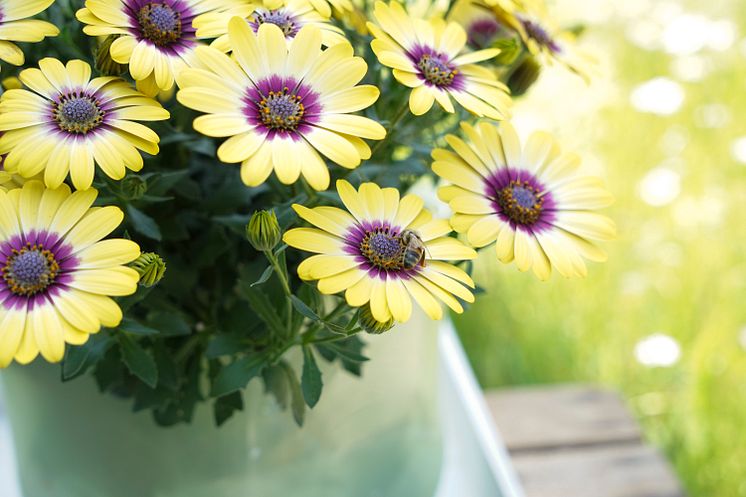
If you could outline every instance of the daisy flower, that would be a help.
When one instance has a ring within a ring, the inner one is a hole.
[[[330,174],[320,154],[343,167],[354,168],[371,155],[371,150],[362,138],[379,140],[385,136],[385,129],[378,123],[365,117],[349,114],[374,104],[380,91],[372,85],[355,86],[365,75],[368,67],[362,58],[354,57],[351,45],[343,42],[321,52],[322,31],[312,26],[306,26],[299,31],[290,47],[285,43],[285,34],[278,26],[268,23],[262,24],[256,34],[248,21],[236,17],[229,22],[230,44],[234,49],[232,58],[211,47],[200,47],[196,54],[205,69],[189,68],[179,75],[178,101],[188,107],[208,114],[194,120],[194,129],[208,136],[229,138],[218,149],[218,158],[225,163],[241,163],[241,177],[246,185],[256,186],[264,182],[273,170],[283,184],[292,184],[302,175],[315,190],[324,190],[329,186]]]
[[[560,147],[552,136],[542,132],[533,133],[523,149],[513,126],[503,121],[498,130],[494,125],[483,122],[474,127],[466,123],[460,124],[468,142],[450,134],[446,139],[454,152],[438,149],[433,150],[433,172],[453,184],[441,188],[438,193],[441,200],[448,202],[454,214],[450,222],[457,232],[467,234],[468,242],[477,248],[496,242],[497,258],[506,264],[515,261],[521,272],[532,268],[539,279],[548,280],[553,266],[564,277],[585,276],[587,272],[583,257],[595,261],[605,261],[606,255],[593,241],[615,238],[615,225],[610,219],[593,211],[611,204],[613,199],[599,179],[581,174],[578,170],[580,159],[576,154],[561,154]]]
[[[45,184],[52,189],[58,187],[69,174],[76,189],[88,189],[92,184],[96,164],[112,179],[123,179],[126,168],[138,172],[143,166],[143,160],[137,148],[153,155],[158,153],[158,137],[151,129],[133,120],[150,121],[167,119],[170,114],[155,101],[144,96],[122,79],[114,77],[100,77],[92,79],[90,65],[80,60],[73,60],[64,65],[58,59],[46,58],[39,61],[39,68],[26,69],[20,73],[19,78],[27,89],[14,89],[6,91],[0,98],[0,131],[5,131],[0,140],[0,154],[8,154],[4,164],[5,170],[28,178],[43,172]]]
[[[168,90],[173,86],[176,76],[182,68],[192,65],[194,61],[194,49],[202,44],[193,23],[198,16],[206,13],[228,9],[246,3],[238,0],[86,0],[85,6],[76,13],[77,20],[87,25],[82,30],[90,36],[120,35],[111,45],[110,51],[113,61],[122,64],[128,64],[130,73],[140,90],[150,96],[155,96],[159,90]]]
[[[478,50],[491,47],[494,42],[499,39],[516,36],[512,30],[508,29],[497,17],[492,9],[482,2],[471,0],[457,0],[449,14],[448,20],[455,22],[462,26],[467,34],[467,44],[470,48]]]
[[[59,35],[59,29],[51,23],[41,20],[27,19],[30,17],[36,15],[45,10],[52,4],[55,0],[0,0],[0,59],[11,64],[18,66],[23,65],[25,60],[23,52],[14,42],[39,42],[48,36],[55,36]]]
[[[317,254],[303,261],[297,269],[302,280],[318,280],[318,290],[324,294],[334,294],[344,291],[347,303],[355,308],[369,304],[375,319],[383,323],[391,319],[405,323],[411,315],[413,298],[431,319],[442,318],[441,301],[457,313],[464,311],[458,299],[473,303],[473,281],[464,271],[445,261],[472,259],[476,257],[476,252],[448,235],[453,231],[446,220],[433,220],[431,214],[423,208],[423,199],[411,194],[400,199],[399,192],[393,188],[379,188],[375,183],[363,183],[357,191],[347,181],[337,181],[337,191],[349,212],[335,207],[318,207],[311,209],[295,204],[293,208],[299,216],[316,227],[290,229],[282,239],[290,246]]]
[[[470,52],[464,51],[467,40],[466,31],[456,23],[446,23],[439,19],[427,21],[410,18],[402,6],[395,2],[387,5],[380,1],[375,3],[374,16],[378,24],[368,23],[368,28],[374,36],[371,46],[381,64],[393,68],[393,75],[401,83],[413,89],[408,100],[411,113],[418,115],[426,113],[436,100],[447,112],[455,112],[450,97],[475,115],[499,119],[506,118],[511,101],[506,86],[499,82],[491,71],[474,64],[494,57],[499,53],[499,49],[488,49]]]
[[[64,357],[65,343],[82,345],[103,326],[116,327],[122,319],[122,311],[110,297],[130,295],[136,291],[139,274],[133,269],[123,266],[138,257],[140,249],[134,242],[122,239],[101,240],[121,223],[124,214],[117,206],[91,207],[98,194],[94,189],[72,193],[66,184],[52,190],[45,187],[40,181],[29,181],[20,188],[0,193],[0,266],[2,273],[0,286],[0,367],[7,367],[13,359],[22,364],[30,363],[40,353],[48,362],[59,362]]]
[[[323,46],[330,46],[347,41],[342,30],[330,23],[330,18],[322,15],[313,7],[309,0],[265,0],[261,6],[252,5],[240,7],[220,12],[215,12],[203,15],[194,22],[198,36],[208,38],[218,38],[210,45],[224,52],[232,51],[227,34],[228,21],[236,16],[246,19],[256,33],[260,25],[268,23],[277,25],[282,31],[290,44],[303,26],[312,25],[321,30]],[[266,7],[273,4],[273,8]]]

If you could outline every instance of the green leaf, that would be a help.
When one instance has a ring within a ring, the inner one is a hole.
[[[239,359],[228,365],[222,368],[213,382],[210,395],[213,397],[221,397],[233,393],[246,387],[250,380],[259,374],[265,365],[265,356],[262,354],[257,354]]]
[[[274,396],[278,404],[284,411],[288,406],[289,386],[285,371],[281,366],[273,365],[263,369],[263,376],[265,387],[265,394],[270,393]]]
[[[130,204],[127,204],[126,208],[130,223],[131,223],[135,231],[143,235],[158,241],[162,240],[162,236],[159,228],[156,222],[149,216]]]
[[[338,344],[333,342],[317,344],[321,347],[330,349],[342,358],[350,361],[357,362],[364,362],[370,359],[356,352],[349,350]]]
[[[307,346],[303,346],[303,352],[304,360],[301,383],[303,396],[307,405],[312,408],[316,405],[320,397],[323,386],[322,377],[311,348]]]
[[[85,373],[90,367],[101,359],[112,344],[114,343],[110,336],[102,332],[92,336],[86,343],[80,346],[68,346],[62,367],[62,381],[69,381]]]
[[[242,394],[239,390],[228,395],[216,399],[214,406],[214,414],[216,425],[219,426],[223,425],[236,411],[243,411],[244,405]]]
[[[301,389],[301,387],[296,375],[291,366],[284,361],[283,360],[280,364],[285,371],[291,396],[291,408],[294,419],[299,426],[302,426],[304,422],[306,406]]]
[[[285,333],[285,329],[279,318],[279,312],[272,304],[267,295],[253,288],[243,281],[239,283],[239,292],[249,303],[250,307],[256,312],[260,319],[266,323],[273,332],[281,335]]]
[[[158,370],[154,359],[136,342],[126,334],[118,335],[121,348],[123,361],[131,373],[141,379],[144,383],[154,389],[157,384],[158,378]]]
[[[246,231],[246,226],[249,220],[249,216],[241,214],[232,214],[228,215],[213,216],[213,220],[229,228],[233,232],[244,238]]]
[[[119,330],[130,334],[147,336],[148,335],[156,335],[160,333],[158,329],[152,328],[144,325],[130,318],[124,317],[122,321],[118,327]]]
[[[233,355],[245,349],[247,344],[243,338],[236,335],[223,333],[215,335],[210,339],[205,354],[208,359],[212,359],[223,356],[229,355]]]
[[[314,321],[320,321],[320,317],[309,307],[300,299],[296,295],[291,295],[290,297],[294,308],[301,314],[306,317]]]
[[[170,311],[157,311],[150,314],[148,317],[149,324],[159,331],[163,336],[186,336],[192,334],[192,328],[181,313]]]
[[[250,287],[254,287],[262,284],[269,280],[269,279],[273,273],[273,268],[270,264],[264,271],[258,280],[251,284]]]

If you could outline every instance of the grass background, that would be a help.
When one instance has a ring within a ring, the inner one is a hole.
[[[620,390],[641,422],[648,439],[665,451],[692,497],[746,496],[746,257],[746,166],[735,159],[734,141],[746,135],[746,6],[741,0],[693,1],[625,0],[559,0],[555,10],[564,20],[581,19],[588,26],[582,43],[599,58],[602,75],[588,87],[558,67],[545,71],[539,83],[515,109],[515,121],[524,138],[531,129],[546,129],[558,135],[566,149],[580,152],[589,171],[604,176],[618,200],[607,213],[619,223],[619,241],[607,244],[609,263],[592,264],[586,280],[565,280],[555,274],[547,284],[498,262],[491,247],[481,253],[476,270],[478,283],[488,290],[456,323],[482,385],[487,388],[507,385],[580,381],[596,382]],[[679,84],[685,95],[681,107],[670,116],[641,112],[631,104],[630,95],[637,86],[656,77],[665,77]],[[672,336],[681,348],[680,360],[668,367],[649,367],[635,360],[635,344],[655,332]],[[662,167],[680,182],[647,180],[648,192],[669,195],[664,205],[651,205],[640,192],[649,171]],[[693,41],[708,39],[700,50]]]

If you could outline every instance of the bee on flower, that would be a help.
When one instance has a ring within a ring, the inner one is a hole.
[[[154,121],[168,119],[169,113],[154,100],[146,97],[121,78],[107,77],[91,78],[91,66],[82,60],[71,60],[65,65],[55,58],[44,58],[39,63],[39,67],[22,70],[19,77],[25,88],[7,90],[0,98],[0,154],[7,154],[4,163],[4,170],[28,178],[43,173],[44,181],[49,188],[59,187],[69,174],[76,189],[86,189],[92,186],[96,165],[110,178],[118,180],[124,177],[127,169],[138,171],[144,166],[140,150],[153,155],[158,153],[159,136],[149,128],[135,121]]]
[[[28,181],[21,187],[6,191],[0,189],[0,315],[0,368],[6,367],[14,360],[25,365],[41,354],[48,362],[59,362],[63,358],[66,344],[82,345],[103,326],[116,327],[122,319],[122,311],[110,296],[129,296],[136,291],[139,275],[135,270],[124,266],[141,255],[137,243],[123,239],[103,239],[123,221],[123,213],[117,206],[91,207],[98,196],[95,189],[73,192],[65,184],[53,189],[45,188],[41,181]]]
[[[290,246],[317,254],[303,261],[298,268],[300,278],[307,281],[318,280],[318,290],[325,295],[344,291],[347,303],[355,308],[369,305],[374,319],[383,324],[392,319],[399,322],[406,322],[412,313],[412,298],[432,320],[442,318],[441,301],[458,314],[464,310],[459,300],[473,302],[473,281],[466,273],[447,261],[460,261],[476,258],[476,253],[456,239],[448,236],[453,231],[446,220],[437,220],[424,208],[422,199],[412,194],[402,197],[395,188],[381,188],[373,183],[363,183],[357,190],[347,181],[339,180],[337,190],[347,211],[334,207],[318,207],[311,209],[295,204],[293,208],[299,216],[315,227],[290,229],[282,239]]]
[[[376,23],[368,22],[368,28],[374,36],[371,46],[381,64],[392,68],[394,78],[405,86],[412,88],[409,100],[409,108],[414,115],[422,115],[430,109],[435,101],[447,112],[455,112],[451,98],[473,114],[499,120],[507,117],[511,103],[506,86],[497,80],[492,71],[476,64],[494,57],[501,52],[497,49],[489,49],[473,51],[466,50],[467,35],[463,28],[454,22],[447,23],[441,19],[424,20],[414,19],[396,1],[388,5],[380,1],[375,3],[374,16]]]
[[[18,66],[23,65],[25,60],[24,53],[14,42],[40,42],[46,38],[59,35],[59,28],[48,22],[29,18],[42,12],[55,2],[52,0],[3,0],[0,4],[0,59],[8,63]]]
[[[524,148],[511,124],[503,120],[498,130],[493,124],[483,122],[474,127],[466,123],[460,124],[467,141],[450,134],[446,139],[453,151],[438,148],[433,151],[432,171],[451,184],[440,189],[438,193],[441,200],[448,202],[453,212],[451,223],[456,232],[466,233],[468,243],[479,248],[495,243],[497,258],[504,263],[515,261],[519,270],[526,271],[532,268],[537,277],[543,280],[549,279],[553,267],[564,277],[585,276],[588,270],[582,258],[602,262],[607,254],[594,242],[614,239],[616,230],[613,220],[594,211],[612,204],[613,198],[598,178],[585,175],[578,170],[581,158],[571,153],[562,154],[556,140],[550,135],[539,132],[532,134]]]
[[[194,49],[203,44],[195,26],[200,16],[212,12],[238,7],[247,3],[241,0],[86,0],[85,7],[77,11],[76,18],[85,25],[82,31],[91,36],[101,36],[120,35],[110,46],[111,57],[116,63],[128,65],[130,74],[137,83],[137,88],[148,96],[154,96],[161,90],[170,90],[174,84],[176,76],[183,68],[194,64]]]
[[[310,25],[314,26],[320,30],[322,35],[322,44],[326,47],[348,42],[343,31],[331,23],[329,16],[325,16],[315,9],[309,0],[265,0],[258,5],[254,4],[241,5],[227,10],[207,13],[194,20],[194,24],[197,29],[197,36],[207,38],[217,38],[210,45],[224,52],[228,52],[232,50],[227,32],[229,20],[236,16],[246,19],[256,33],[261,25],[266,23],[278,26],[284,34],[290,44],[303,26]]]
[[[303,26],[289,48],[282,30],[276,25],[269,23],[262,24],[257,31],[245,19],[233,18],[229,24],[228,33],[233,52],[233,58],[212,47],[198,48],[196,54],[203,67],[186,69],[179,76],[178,102],[186,106],[207,114],[194,120],[194,128],[205,135],[229,138],[218,148],[217,157],[225,163],[241,163],[241,178],[246,185],[255,186],[264,183],[273,170],[283,184],[292,184],[302,175],[311,187],[317,190],[326,190],[330,181],[330,175],[322,155],[343,167],[352,169],[371,156],[371,149],[363,139],[381,140],[385,135],[385,130],[377,121],[351,113],[367,108],[377,100],[380,91],[373,85],[357,85],[367,73],[367,65],[362,58],[354,57],[350,43],[341,43],[322,51],[322,32],[314,26]]]

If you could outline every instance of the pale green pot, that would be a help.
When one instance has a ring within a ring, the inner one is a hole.
[[[13,433],[22,489],[25,497],[432,497],[438,484],[442,454],[437,399],[437,326],[416,314],[413,320],[385,335],[370,338],[363,378],[358,379],[334,366],[324,367],[324,391],[320,403],[308,414],[305,427],[297,428],[288,412],[282,412],[271,398],[263,394],[259,381],[253,380],[245,394],[246,410],[220,428],[215,428],[210,409],[199,408],[192,425],[169,428],[156,427],[148,413],[131,413],[131,402],[100,394],[91,378],[85,377],[65,384],[59,382],[59,366],[38,364],[27,367],[13,366],[0,375],[4,386],[5,402]]]

